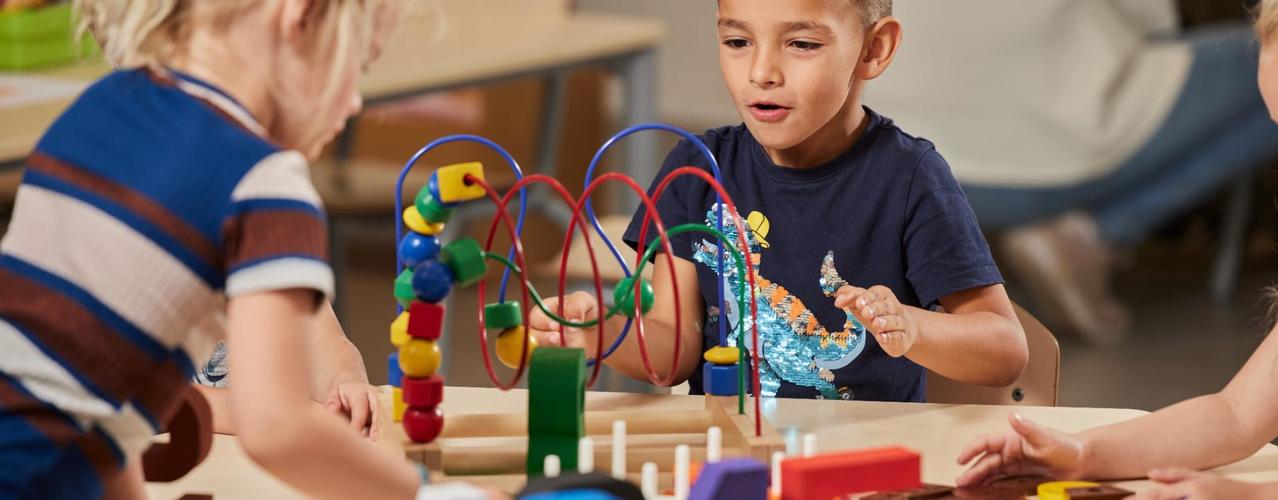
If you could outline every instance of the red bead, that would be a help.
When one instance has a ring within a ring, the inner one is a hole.
[[[402,377],[401,384],[404,401],[407,406],[426,408],[439,406],[443,399],[444,380],[439,374],[424,378]]]
[[[443,415],[439,408],[418,408],[410,407],[404,412],[402,423],[407,436],[414,442],[421,443],[431,442],[441,433],[443,426]]]
[[[441,336],[445,313],[445,305],[438,303],[430,303],[415,301],[409,306],[408,333],[411,337],[427,340],[437,340]]]

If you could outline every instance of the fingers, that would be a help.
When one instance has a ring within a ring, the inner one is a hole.
[[[961,451],[957,461],[958,465],[965,465],[973,459],[984,453],[1001,449],[1003,438],[1002,434],[987,434],[978,438],[969,444]]]
[[[350,425],[352,429],[362,433],[367,425],[370,410],[368,398],[364,396],[359,397],[346,397],[350,411]]]
[[[1005,463],[1001,454],[997,452],[992,452],[984,455],[979,459],[966,471],[956,480],[959,487],[966,486],[979,485],[999,475],[1000,471],[1004,468]]]
[[[903,317],[894,313],[893,315],[881,316],[875,317],[867,327],[871,328],[871,331],[886,332],[897,332],[905,330],[905,321]]]
[[[845,285],[837,290],[835,294],[835,306],[841,309],[849,309],[853,308],[855,301],[868,291],[867,290],[849,285]]]
[[[909,349],[908,343],[904,332],[897,331],[893,332],[875,333],[875,337],[881,349],[891,357],[895,358],[903,356]]]
[[[1170,468],[1163,468],[1151,470],[1148,474],[1149,479],[1162,483],[1177,483],[1189,479],[1199,472],[1190,469],[1179,467],[1172,467]]]
[[[1154,488],[1140,492],[1130,497],[1131,500],[1177,500],[1194,498],[1193,494],[1194,490],[1191,483],[1183,482],[1172,485]]]
[[[369,438],[374,441],[378,438],[382,424],[382,407],[380,402],[379,391],[371,386],[367,388],[367,397],[370,410],[369,427]]]

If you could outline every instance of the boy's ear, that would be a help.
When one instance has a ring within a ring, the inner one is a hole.
[[[316,21],[317,9],[321,6],[318,0],[279,0],[281,4],[278,29],[282,39],[290,43],[305,43],[306,37]]]
[[[902,27],[900,21],[892,16],[886,16],[878,21],[866,30],[866,37],[859,63],[856,70],[856,78],[863,80],[870,80],[878,77],[886,70],[893,60],[901,42],[902,36]]]

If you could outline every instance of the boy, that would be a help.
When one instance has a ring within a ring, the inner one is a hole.
[[[1025,339],[986,244],[963,195],[944,161],[929,142],[906,135],[888,119],[860,105],[864,86],[888,68],[901,39],[901,24],[891,16],[891,0],[720,0],[718,18],[721,71],[744,125],[709,130],[702,138],[721,164],[725,186],[741,213],[737,214],[751,231],[751,259],[759,276],[759,334],[764,346],[760,372],[763,395],[922,402],[924,367],[961,382],[1000,386],[1013,382],[1024,368],[1028,354]],[[674,273],[658,258],[653,280],[656,302],[643,323],[654,368],[665,372],[674,350],[674,285],[680,289],[682,342],[676,380],[690,379],[692,393],[701,393],[700,353],[717,342],[721,325],[730,332],[740,324],[738,311],[720,311],[714,242],[687,233],[671,238],[676,260]],[[666,228],[691,221],[716,226],[714,192],[702,180],[677,178],[656,205]],[[626,341],[606,362],[613,368],[640,379],[647,379],[635,341]],[[657,179],[686,164],[708,168],[693,146],[684,141],[670,153]],[[594,318],[599,308],[592,295],[569,295],[564,309],[569,319]],[[537,312],[529,324],[542,344],[558,344],[559,327]],[[566,330],[567,342],[594,352],[595,331]],[[644,212],[639,212],[623,237],[637,247]],[[725,296],[730,303],[743,283],[738,276],[728,275]],[[705,338],[695,312],[706,311]],[[606,330],[615,336],[622,322],[613,320]]]

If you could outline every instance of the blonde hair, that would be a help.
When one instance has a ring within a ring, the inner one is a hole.
[[[1255,27],[1257,36],[1262,43],[1267,43],[1278,30],[1278,0],[1261,0],[1257,5],[1257,9],[1255,15]]]

